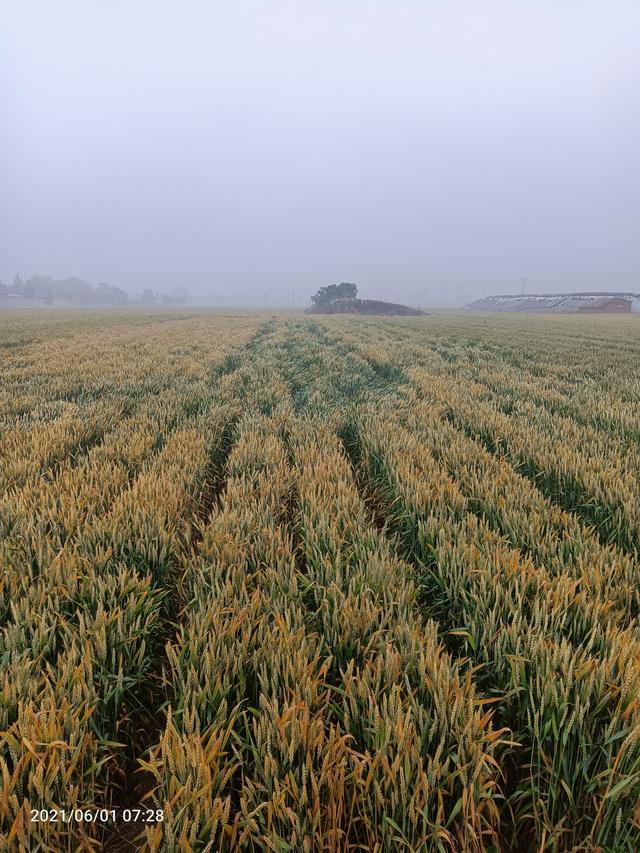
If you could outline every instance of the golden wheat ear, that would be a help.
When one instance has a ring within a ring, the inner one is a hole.
[[[443,316],[420,319],[223,315],[194,311],[180,314],[81,315],[0,330],[0,488],[0,835],[7,850],[139,850],[175,853],[246,850],[314,853],[545,850],[640,850],[640,545],[637,344],[631,321],[594,319]]]

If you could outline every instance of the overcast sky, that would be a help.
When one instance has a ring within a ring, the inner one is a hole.
[[[318,286],[342,280],[356,281],[362,295],[425,304],[494,292],[519,292],[523,276],[530,292],[576,289],[640,289],[640,3],[623,0],[467,0],[325,0],[204,2],[199,0],[0,0],[0,280],[37,273],[105,280],[136,293],[149,286],[160,291],[178,285],[226,303],[251,299],[273,305],[305,301]]]

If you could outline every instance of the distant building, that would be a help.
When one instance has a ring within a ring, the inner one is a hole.
[[[469,310],[501,312],[575,313],[623,313],[640,312],[640,294],[615,292],[588,293],[505,295],[491,296],[478,299],[466,306]]]
[[[6,291],[4,292],[0,292],[0,310],[5,309],[13,309],[30,308],[42,304],[42,300],[27,298],[22,294],[14,291]]]

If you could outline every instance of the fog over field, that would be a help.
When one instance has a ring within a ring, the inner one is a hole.
[[[294,0],[0,0],[0,841],[10,853],[435,853],[637,853],[640,849],[640,8],[639,0]]]
[[[196,2],[61,0],[0,0],[0,281],[38,273],[106,282],[132,293],[181,287],[211,304],[292,305],[303,305],[319,286],[342,280],[358,282],[361,295],[422,305],[460,303],[487,293],[526,290],[640,290],[640,106],[640,6],[635,2],[409,2]]]

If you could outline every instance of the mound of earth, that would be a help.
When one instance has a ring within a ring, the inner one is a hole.
[[[344,314],[402,316],[428,316],[427,312],[411,307],[379,300],[361,299],[336,299],[327,304],[315,305],[308,309],[309,314]]]

